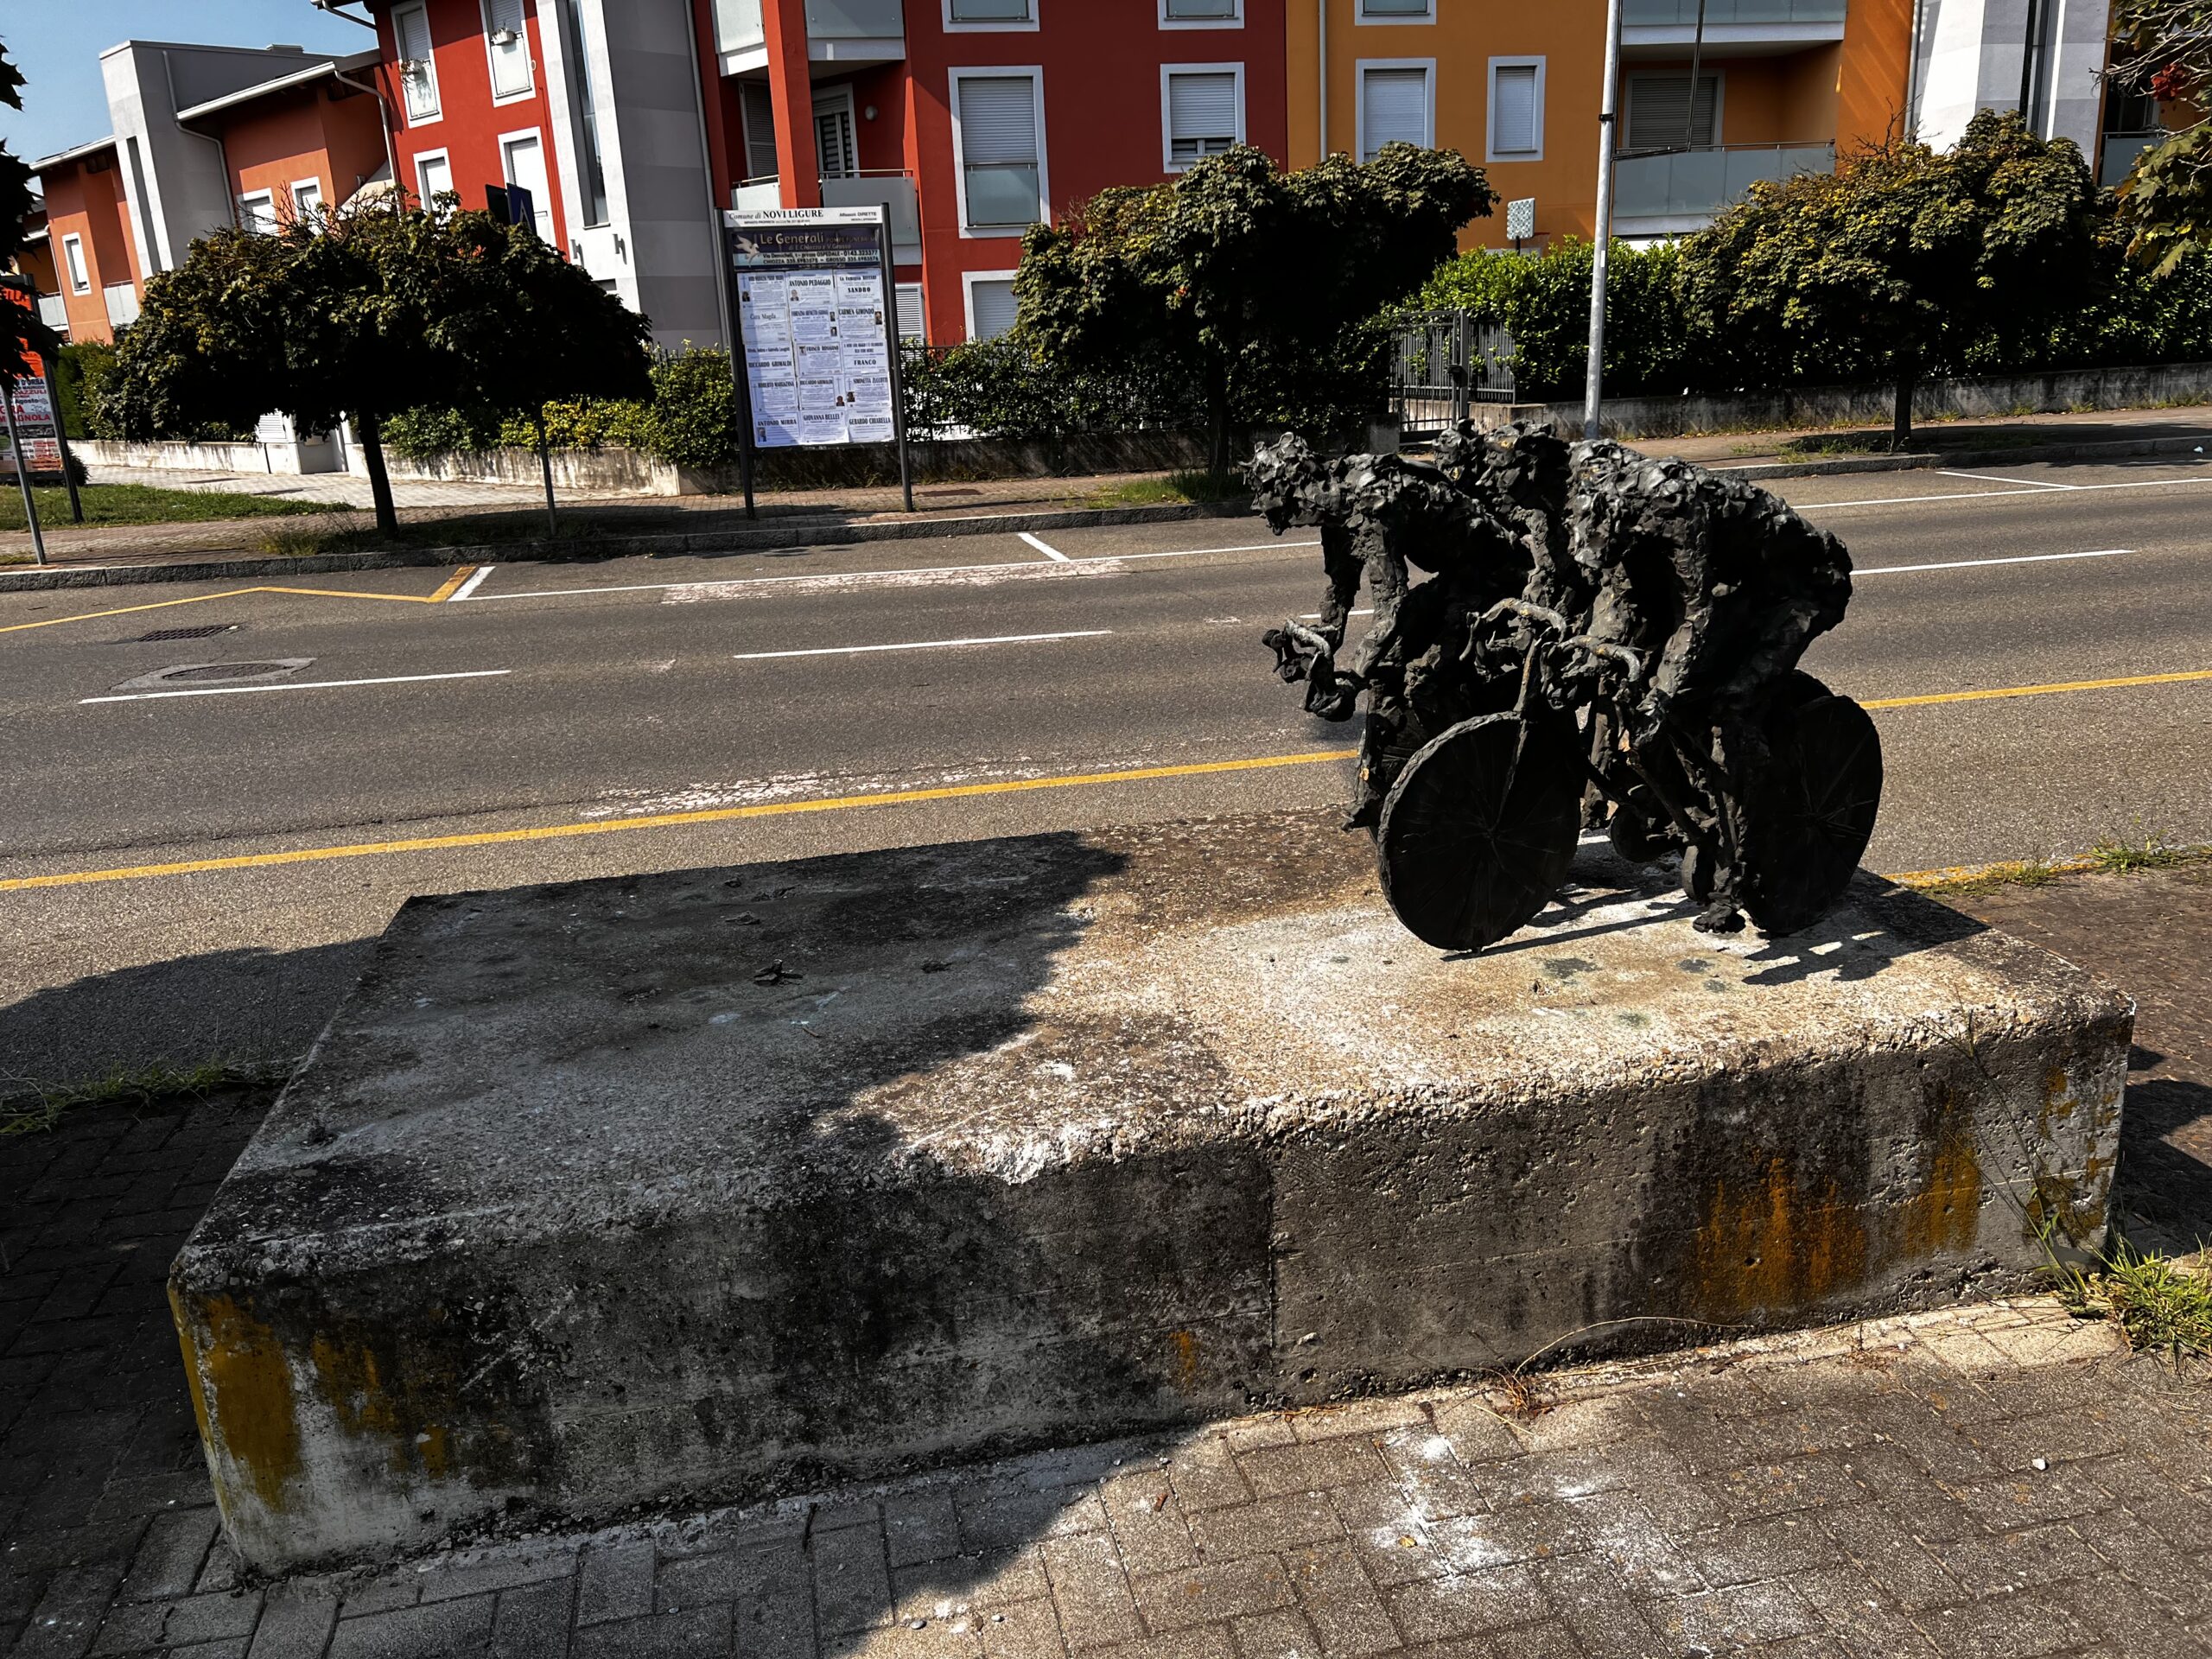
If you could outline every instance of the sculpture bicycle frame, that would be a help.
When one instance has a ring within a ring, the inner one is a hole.
[[[1313,626],[1294,619],[1265,635],[1284,681],[1306,683],[1308,711],[1339,721],[1367,709],[1352,826],[1374,832],[1385,895],[1408,931],[1440,949],[1480,950],[1529,921],[1564,882],[1582,830],[1604,828],[1620,853],[1641,863],[1676,854],[1702,930],[1791,932],[1816,920],[1842,893],[1872,830],[1883,779],[1878,738],[1866,712],[1796,667],[1808,643],[1841,620],[1849,595],[1849,559],[1841,544],[1763,491],[1679,462],[1653,462],[1610,442],[1567,443],[1523,423],[1485,433],[1465,423],[1439,440],[1435,465],[1363,454],[1324,462],[1295,437],[1262,449],[1249,468],[1257,503],[1278,533],[1295,524],[1319,527],[1330,588]],[[1362,586],[1373,604],[1373,622],[1346,664],[1338,661]]]

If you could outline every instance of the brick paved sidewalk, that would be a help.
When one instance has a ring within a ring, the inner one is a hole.
[[[737,1654],[765,1659],[1046,1659],[1119,1649],[1131,1659],[1340,1659],[1399,1650],[1446,1656],[1914,1655],[2212,1655],[2212,1388],[2120,1351],[2112,1333],[2036,1300],[1706,1351],[1693,1357],[1548,1379],[1553,1408],[1526,1416],[1504,1395],[1456,1390],[1243,1422],[743,1514],[444,1554],[377,1578],[241,1586],[218,1535],[162,1284],[168,1262],[268,1103],[250,1095],[138,1109],[84,1108],[49,1135],[0,1139],[0,1653],[398,1656]],[[2212,874],[2201,867],[2009,889],[1957,903],[2101,970],[2144,999],[2117,1205],[2135,1236],[2184,1246],[2212,1232],[2212,956],[2202,945]]]

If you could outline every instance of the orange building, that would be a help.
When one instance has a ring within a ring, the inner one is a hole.
[[[1606,6],[1599,0],[1540,6],[1489,0],[1289,0],[1287,70],[1292,160],[1301,166],[1337,150],[1365,158],[1395,138],[1455,148],[1482,166],[1501,198],[1533,200],[1533,245],[1593,233]],[[1755,180],[1832,167],[1836,154],[1909,122],[1912,29],[1924,0],[1705,0],[1701,40],[1698,0],[1624,0],[1614,232],[1628,240],[1661,238],[1699,227]],[[1468,245],[1504,245],[1509,225],[1503,207],[1468,232]]]

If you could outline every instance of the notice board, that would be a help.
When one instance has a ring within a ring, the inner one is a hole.
[[[725,215],[725,232],[742,351],[742,375],[751,442],[758,450],[899,441],[895,308],[889,265],[887,209],[869,205],[860,207],[765,210]]]

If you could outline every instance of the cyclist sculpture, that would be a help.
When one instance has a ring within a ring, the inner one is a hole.
[[[1840,897],[1872,832],[1883,781],[1878,738],[1866,711],[1796,668],[1808,642],[1841,620],[1850,595],[1850,562],[1843,545],[1764,492],[1680,461],[1653,461],[1607,441],[1570,444],[1528,423],[1484,432],[1465,423],[1438,442],[1434,465],[1369,454],[1325,461],[1294,436],[1260,450],[1249,470],[1257,504],[1278,534],[1294,524],[1319,527],[1329,587],[1316,625],[1290,620],[1265,636],[1283,680],[1306,682],[1306,709],[1331,721],[1368,713],[1351,820],[1376,835],[1384,893],[1408,930],[1440,949],[1479,950],[1527,924],[1563,882],[1582,828],[1607,828],[1614,848],[1637,862],[1676,854],[1702,930],[1790,932],[1815,921]],[[1349,618],[1363,583],[1374,616],[1357,647],[1341,661]]]

